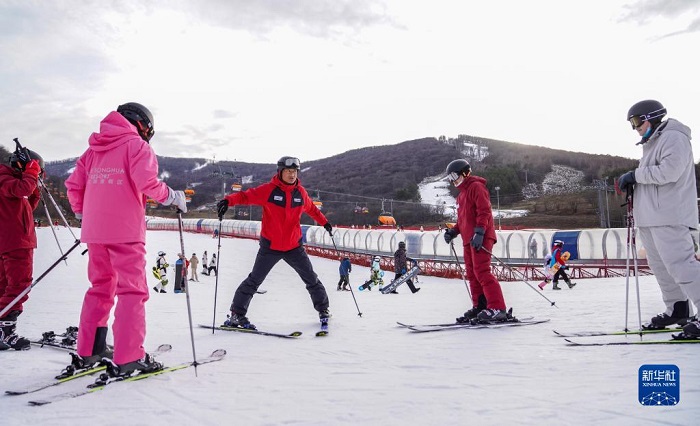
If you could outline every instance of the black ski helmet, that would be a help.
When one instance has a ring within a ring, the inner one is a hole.
[[[152,113],[144,106],[135,102],[131,102],[120,105],[117,109],[117,111],[136,127],[139,134],[145,142],[149,142],[154,134],[154,121]]]
[[[471,173],[471,169],[469,164],[466,160],[462,159],[457,159],[449,163],[446,170],[447,179],[452,182],[456,180],[460,175],[466,177]]]
[[[43,158],[39,154],[34,151],[25,148],[21,148],[29,154],[30,161],[35,160],[38,162],[41,169],[41,173],[43,174],[45,169],[45,164]],[[19,160],[17,150],[9,158],[9,162],[12,167],[17,170],[21,171],[25,171],[26,164],[24,164]]]
[[[406,247],[406,243],[404,241],[400,241],[398,244],[399,249],[405,249]]]
[[[658,124],[667,113],[666,109],[659,101],[653,100],[643,100],[633,105],[629,110],[627,114],[627,121],[631,121],[633,117],[637,117],[641,120],[636,124],[632,121],[633,128],[637,127],[645,121],[649,121],[653,124]]]
[[[283,156],[278,160],[277,164],[277,168],[278,172],[282,171],[284,169],[300,169],[300,161],[298,158],[290,156]]]

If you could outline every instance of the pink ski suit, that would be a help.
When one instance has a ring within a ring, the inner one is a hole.
[[[145,353],[143,346],[146,332],[145,303],[149,297],[146,275],[145,222],[145,205],[147,196],[161,203],[168,199],[169,187],[158,179],[158,161],[150,145],[139,136],[135,127],[117,112],[111,112],[100,122],[100,132],[90,135],[88,149],[78,160],[74,171],[65,183],[70,204],[76,215],[82,215],[82,228],[81,241],[87,243],[89,256],[88,277],[92,285],[85,294],[80,320],[77,353],[84,357],[94,355],[93,349],[99,347],[96,337],[97,329],[107,327],[110,311],[118,297],[113,326],[114,346],[114,363],[123,364],[141,359]]]

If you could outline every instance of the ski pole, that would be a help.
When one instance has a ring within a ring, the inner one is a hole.
[[[75,240],[79,240],[78,239],[73,232],[67,220],[63,214],[59,206],[44,183],[42,178],[40,177],[38,180],[41,187],[48,196],[49,199],[62,220],[64,225],[69,231]]]
[[[353,299],[357,309],[359,318],[360,317],[362,317],[362,313],[359,308],[359,306],[356,299],[352,285],[349,285]],[[340,257],[340,253],[335,242],[333,238],[333,236],[331,233],[331,240],[335,249],[337,255]]]
[[[626,263],[626,284],[625,323],[624,331],[630,331],[628,327],[629,307],[629,293],[630,271],[630,253],[632,256],[636,286],[640,337],[642,336],[641,332],[642,328],[640,295],[638,273],[638,260],[636,246],[636,235],[633,211],[633,197],[634,191],[633,187],[628,187],[626,195],[627,215],[627,240]]]
[[[220,257],[221,240],[221,236],[223,215],[219,217],[218,240],[217,254],[216,273],[215,285],[214,304],[214,308],[212,326],[212,335],[215,331],[216,321],[215,321],[217,306],[218,282],[218,277]]]
[[[193,364],[196,377],[197,375],[197,369],[198,363],[196,358],[196,354],[194,338],[190,299],[189,284],[187,281],[187,277],[186,258],[183,261],[183,265],[181,277],[185,284],[185,290],[188,314],[190,331],[193,356]],[[177,211],[178,221],[178,226],[181,250],[183,257],[185,257],[185,250],[183,232],[182,212],[178,207]]]
[[[45,271],[28,287],[23,291],[8,304],[5,308],[0,311],[0,319],[21,299],[36,285],[52,270],[63,260],[65,260],[70,253],[77,247],[82,243],[77,239],[71,248],[57,260]]]
[[[485,251],[500,263],[507,268],[513,273],[517,273],[519,275],[519,279],[530,287],[534,291],[539,295],[545,299],[552,304],[549,306],[559,307],[556,306],[554,301],[552,301],[539,291],[534,288],[526,279],[527,278],[521,272],[516,270],[499,258],[486,248],[482,247],[481,249]]]
[[[42,193],[40,191],[40,199],[42,204],[44,208],[45,213],[53,234],[55,240],[58,246],[59,250],[62,256],[64,253],[60,243],[57,237],[57,236],[47,205],[45,201]],[[67,260],[64,259],[65,264],[67,265]]]
[[[450,241],[450,244],[451,250],[456,260],[458,269],[459,269],[461,275],[464,283],[469,295],[469,296],[471,300],[472,296],[470,289],[469,284],[466,277],[464,269],[462,267],[455,249],[453,241]]]

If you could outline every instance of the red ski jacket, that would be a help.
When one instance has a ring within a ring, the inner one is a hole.
[[[40,199],[40,194],[37,184],[37,179],[31,175],[22,173],[3,163],[0,167],[0,224],[0,253],[4,253],[18,249],[36,248],[37,244],[32,211],[37,207]]]
[[[283,183],[276,174],[269,182],[248,190],[231,194],[225,197],[229,206],[238,205],[258,205],[263,207],[261,238],[270,242],[270,249],[278,251],[287,251],[297,248],[302,244],[302,240],[300,220],[302,213],[306,213],[320,225],[324,225],[328,222],[326,218],[315,205],[299,181],[291,185]]]
[[[458,216],[456,225],[452,228],[457,230],[462,237],[463,245],[468,246],[474,234],[474,228],[479,227],[485,229],[485,237],[497,242],[488,188],[487,190],[485,179],[477,176],[467,176],[458,188],[460,192],[457,198],[457,209]]]

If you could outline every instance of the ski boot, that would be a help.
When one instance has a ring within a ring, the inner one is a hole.
[[[561,290],[561,289],[558,285],[558,281],[553,281],[553,288],[551,289],[556,290]]]
[[[146,353],[142,359],[136,360],[128,363],[116,365],[111,359],[105,358],[102,360],[102,364],[106,367],[106,372],[109,377],[121,377],[125,378],[142,374],[150,373],[163,369],[163,364],[156,361],[150,354]],[[104,379],[104,374],[97,380],[100,381]]]
[[[330,314],[329,309],[325,309],[319,312],[319,319],[322,326],[327,326],[329,319],[331,315]]]
[[[683,326],[683,332],[679,335],[673,338],[690,339],[700,339],[700,320],[696,319],[689,322]]]
[[[544,288],[550,281],[549,279],[545,279],[539,284],[538,285],[538,286],[542,291]]]
[[[476,320],[479,323],[493,323],[504,322],[508,320],[509,318],[508,312],[506,310],[494,309],[487,309],[489,308],[483,310],[477,315]]]
[[[478,297],[478,301],[477,305],[468,310],[464,313],[462,317],[455,318],[457,323],[468,323],[475,319],[479,313],[484,309],[486,309],[487,304],[487,300],[483,294]]]
[[[29,350],[31,345],[29,340],[16,334],[16,325],[18,316],[21,314],[21,311],[15,310],[10,312],[4,317],[0,319],[0,350],[6,350],[11,349],[18,350]]]
[[[663,329],[674,324],[684,325],[691,320],[690,315],[689,302],[687,301],[679,301],[674,303],[673,312],[669,315],[665,313],[661,313],[653,317],[652,318],[649,324],[643,325],[643,329],[655,330],[656,329]]]
[[[256,330],[256,328],[244,315],[240,315],[233,312],[231,312],[231,315],[229,315],[227,320],[223,324],[224,327],[249,329]]]
[[[566,285],[567,283],[569,289],[574,288],[572,287],[576,286],[576,283],[572,283],[570,280],[570,279],[566,280],[565,279]]]

